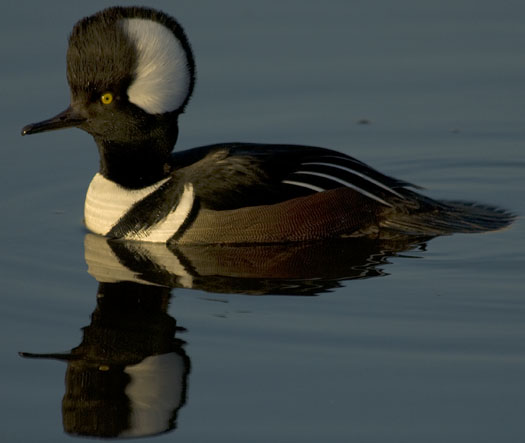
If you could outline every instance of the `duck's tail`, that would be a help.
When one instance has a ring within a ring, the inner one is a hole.
[[[455,233],[477,233],[500,230],[509,226],[516,219],[516,215],[503,209],[497,207],[469,202],[457,201],[435,201],[418,195],[418,210],[403,212],[397,212],[382,222],[380,227],[401,231],[408,234],[421,235],[443,235]]]

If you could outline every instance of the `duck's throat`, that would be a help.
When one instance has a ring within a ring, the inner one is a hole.
[[[100,161],[100,173],[109,180],[129,189],[140,189],[151,185],[168,176],[169,174],[169,151],[152,148],[144,145],[122,144],[100,140],[96,140],[99,149]]]

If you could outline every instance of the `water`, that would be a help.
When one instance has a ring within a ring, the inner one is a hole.
[[[231,252],[253,266],[225,279],[212,276],[218,264],[189,254],[206,277],[172,273],[185,264],[165,250],[142,250],[142,273],[126,286],[109,281],[130,271],[115,268],[111,248],[86,236],[81,224],[84,193],[98,163],[91,137],[74,130],[21,138],[18,131],[24,124],[54,115],[68,105],[64,59],[67,35],[76,20],[107,5],[103,2],[49,2],[35,4],[9,2],[2,13],[2,109],[0,269],[3,286],[1,301],[2,397],[0,434],[2,441],[55,442],[78,440],[71,434],[93,430],[96,419],[130,435],[147,421],[151,433],[168,428],[156,441],[357,441],[514,442],[523,440],[525,345],[524,223],[521,219],[505,231],[480,235],[453,235],[402,248],[382,248],[395,254],[380,255],[375,247],[358,245],[363,254],[347,264],[335,251],[332,257],[310,250],[300,267],[280,264],[280,272],[295,272],[285,288],[265,279],[272,292],[292,292],[293,283],[310,296],[247,296],[237,292],[264,292],[251,273],[258,263],[269,264],[245,251]],[[458,1],[430,2],[287,2],[254,4],[232,0],[223,2],[153,1],[148,3],[177,16],[186,29],[196,54],[199,75],[196,93],[182,120],[179,148],[230,140],[315,144],[340,149],[392,175],[425,186],[431,196],[493,203],[523,215],[525,186],[523,56],[525,6],[520,2]],[[127,411],[153,395],[156,421],[140,407],[130,419]],[[61,359],[32,359],[19,357],[18,352],[62,353]],[[164,260],[172,274],[143,267],[153,256]],[[296,278],[329,273],[330,281],[317,280],[303,288]],[[120,396],[108,405],[97,388],[106,386]],[[176,285],[172,291],[136,283],[141,279]],[[125,342],[126,337],[142,345],[139,350]]]

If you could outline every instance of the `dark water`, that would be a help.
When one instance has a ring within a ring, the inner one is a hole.
[[[525,228],[521,218],[508,230],[482,235],[457,235],[413,243],[375,244],[360,242],[287,250],[169,251],[162,247],[129,245],[118,248],[84,232],[81,222],[85,189],[97,167],[96,149],[88,136],[77,130],[20,138],[21,126],[55,114],[68,104],[64,58],[67,35],[75,20],[108,5],[104,2],[49,2],[9,2],[3,7],[0,45],[2,62],[0,272],[1,282],[1,441],[56,442],[76,440],[73,434],[133,435],[168,430],[155,441],[515,442],[524,440],[525,380]],[[525,211],[524,78],[525,5],[521,2],[460,1],[422,2],[392,2],[221,2],[157,1],[147,2],[176,16],[186,28],[196,54],[199,75],[196,94],[181,122],[180,148],[233,140],[314,144],[340,149],[390,174],[427,187],[429,196],[495,203],[522,215]],[[45,359],[21,358],[20,352],[57,354]],[[248,296],[268,292],[292,295]]]

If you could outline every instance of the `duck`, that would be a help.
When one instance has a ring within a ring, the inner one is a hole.
[[[173,244],[267,244],[368,236],[386,236],[400,233],[417,236],[432,236],[463,232],[482,232],[501,229],[509,225],[515,216],[497,207],[468,202],[436,200],[423,195],[418,186],[382,173],[355,158],[333,149],[303,145],[226,142],[173,152],[178,136],[178,118],[185,110],[194,89],[196,80],[195,60],[190,43],[181,25],[168,14],[148,7],[109,7],[75,23],[69,38],[66,61],[71,101],[65,110],[52,118],[25,126],[22,135],[74,127],[82,129],[91,135],[97,145],[100,159],[99,168],[88,187],[84,208],[84,223],[89,231],[107,238]]]

